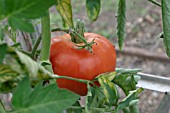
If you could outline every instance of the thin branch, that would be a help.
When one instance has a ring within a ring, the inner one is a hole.
[[[1,106],[5,109],[4,110],[6,109],[1,99],[0,98],[0,102]]]
[[[35,44],[33,47],[32,51],[31,52],[32,57],[34,57],[38,47],[42,39],[42,36],[40,35]]]
[[[51,32],[62,31],[68,33],[69,33],[69,29],[57,28],[53,29],[52,28]]]
[[[65,79],[77,81],[83,83],[87,83],[85,84],[89,83],[92,83],[94,85],[92,82],[93,81],[82,79],[73,78],[68,76],[56,76],[56,79],[63,78]]]
[[[162,6],[160,3],[154,0],[147,0],[150,2],[160,7]]]

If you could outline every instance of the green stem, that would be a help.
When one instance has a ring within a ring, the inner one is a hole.
[[[137,103],[129,107],[130,111],[130,113],[140,113],[139,108]]]
[[[158,2],[154,0],[147,0],[150,2],[160,7],[161,7],[161,4]]]
[[[57,28],[53,29],[52,28],[51,32],[62,31],[68,33],[69,33],[69,29]]]
[[[70,80],[79,81],[77,82],[85,83],[88,84],[86,83],[90,83],[94,85],[95,85],[92,81],[88,80],[82,79],[73,78],[68,76],[55,76],[57,77],[53,77],[57,79],[62,78]]]
[[[75,31],[74,31],[70,33],[76,36],[80,38],[79,39],[86,45],[87,43],[86,39],[78,33]]]
[[[84,21],[81,21],[80,19],[77,20],[77,23],[76,26],[73,31],[74,31],[74,33],[71,32],[70,34],[71,35],[71,40],[72,40],[72,42],[74,42],[74,43],[81,43],[86,41],[84,41],[86,39],[84,38]],[[76,32],[77,33],[76,35],[74,33]],[[77,34],[79,34],[77,35]],[[83,37],[83,39],[82,38]],[[81,36],[81,37],[80,37]]]
[[[32,58],[34,58],[35,54],[40,43],[42,38],[41,35],[40,35],[35,44],[31,52]]]
[[[46,16],[42,17],[41,21],[42,27],[42,44],[41,55],[41,59],[40,57],[41,61],[49,60],[50,50],[51,35],[50,26],[50,21],[49,12],[47,12]]]
[[[0,103],[4,110],[6,109],[1,99],[0,98]],[[1,108],[1,107],[0,106],[0,108]]]
[[[56,29],[52,29],[51,32],[60,31],[62,31],[68,33],[70,32],[71,35],[74,35],[74,38],[76,35],[79,39],[80,40],[84,43],[87,44],[87,43],[86,39],[73,29],[71,31],[67,29],[59,28],[54,28]]]

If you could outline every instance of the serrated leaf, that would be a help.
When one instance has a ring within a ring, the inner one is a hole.
[[[1,64],[0,67],[0,84],[7,81],[11,80],[17,77],[18,75],[19,74],[8,66],[3,64]]]
[[[44,16],[46,11],[48,11],[49,7],[50,7],[56,3],[56,1],[54,0],[30,0],[1,0],[0,3],[3,3],[0,6],[1,7],[3,7],[3,11],[1,11],[2,9],[0,8],[0,12],[2,12],[2,14],[0,14],[0,20],[5,19],[3,18],[8,18],[9,22],[9,23],[13,28],[28,32],[33,32],[33,28],[32,24],[28,22],[28,19],[33,19],[38,18]]]
[[[72,17],[72,13],[71,0],[56,0],[57,2],[56,8],[59,13],[61,16],[63,20],[69,27],[73,28],[74,26]]]
[[[3,92],[12,90],[15,86],[16,88],[17,83],[22,80],[25,76],[29,76],[33,84],[31,85],[36,85],[34,84],[41,80],[44,80],[51,77],[50,76],[54,75],[51,73],[42,66],[33,60],[28,56],[10,47],[8,47],[6,58],[4,63],[0,65],[0,91],[2,91]]]
[[[162,8],[161,6],[162,10],[162,17],[163,21],[162,19],[163,23],[163,26],[164,38],[163,37],[165,48],[166,48],[166,52],[169,57],[170,57],[170,1],[168,0],[161,0],[162,4]]]
[[[106,98],[108,103],[110,106],[115,105],[116,105],[119,97],[118,94],[117,89],[114,83],[109,80],[106,76],[100,76],[98,79],[99,82],[103,90],[103,92]]]
[[[7,44],[0,44],[0,64],[2,64],[2,62],[6,54],[7,46]]]
[[[16,103],[12,103],[14,104],[14,112],[11,113],[61,113],[75,102],[79,97],[78,95],[68,91],[67,90],[59,89],[56,84],[51,84],[45,87],[42,86],[42,84],[38,84],[29,94],[29,92],[27,88],[31,85],[28,81],[30,81],[27,79],[23,79],[26,81],[22,81],[21,84],[19,84],[17,89],[16,90],[14,94],[13,100],[19,99],[18,100],[19,103],[21,103],[16,105],[18,105],[16,109],[15,106]],[[25,100],[23,100],[23,97],[19,96],[21,94],[18,94],[23,92],[28,92],[28,94],[25,96],[24,97]],[[24,88],[25,87],[25,90]]]
[[[36,76],[38,72],[38,68],[39,68],[38,64],[29,57],[26,55],[18,51],[16,51],[16,53],[18,56],[20,60],[20,62],[27,68],[25,68],[29,74],[30,77],[36,77]]]
[[[15,86],[16,88],[17,83],[24,77],[24,75],[20,75],[17,68],[19,68],[15,65],[17,64],[13,64],[14,62],[12,60],[8,59],[8,60],[12,61],[11,64],[12,64],[11,66],[3,64],[0,65],[0,92],[6,92],[4,93],[11,91]],[[17,69],[12,69],[15,68]]]
[[[143,88],[139,88],[135,90],[130,92],[128,96],[124,98],[121,102],[120,101],[117,108],[115,109],[120,110],[121,110],[126,107],[130,106],[130,103],[135,100],[138,99],[138,94],[143,91]]]
[[[120,50],[122,50],[123,46],[123,44],[125,36],[125,32],[126,18],[126,0],[119,0],[118,8],[117,15],[117,30],[118,42]]]
[[[91,86],[89,84],[87,85],[88,87],[88,91],[85,102],[85,112],[90,113],[98,113],[97,111],[103,112],[106,111],[106,108],[101,108],[99,107],[103,107],[104,103],[105,105],[106,99],[106,98],[103,93],[103,89],[100,87],[95,87],[95,88]]]
[[[28,77],[29,76],[26,77],[19,83],[17,88],[15,90],[13,94],[13,97],[12,104],[15,109],[18,108],[25,107],[27,103],[29,94],[30,94],[32,89],[31,88],[30,83]]]
[[[86,96],[85,105],[85,112],[90,112],[90,108],[92,101],[94,97],[95,89],[94,88],[89,85],[91,84],[87,84],[88,91]]]
[[[13,18],[8,18],[8,20],[9,24],[12,28],[21,30],[27,32],[33,32],[34,30],[34,28],[32,24],[26,20],[21,18],[15,18],[11,17]]]
[[[27,0],[1,0],[2,4],[3,2],[3,7],[5,11],[5,15],[7,18],[11,17],[20,18],[29,19],[33,19],[43,16],[45,13],[49,8],[50,7],[56,3],[56,1],[54,0],[31,0],[33,1]]]
[[[129,93],[129,91],[137,89],[136,88],[136,86],[137,82],[134,76],[135,75],[140,71],[142,70],[139,69],[116,69],[117,74],[115,78],[114,77],[113,82],[123,89],[124,92],[127,96]]]
[[[101,76],[105,76],[107,78],[111,81],[115,78],[116,74],[115,70],[114,72],[109,72],[100,74],[94,79],[97,79],[101,77]]]
[[[100,3],[101,5],[100,0],[86,0],[86,8],[87,14],[90,20],[94,21],[97,20],[100,10]]]

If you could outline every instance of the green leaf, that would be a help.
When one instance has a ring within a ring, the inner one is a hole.
[[[13,18],[8,18],[8,20],[9,24],[12,28],[21,30],[27,32],[33,32],[34,30],[34,28],[32,24],[26,20],[21,18],[15,18],[11,17]]]
[[[86,6],[87,14],[90,20],[94,21],[97,20],[100,10],[100,0],[86,0]]]
[[[83,112],[82,109],[71,109],[73,112],[74,113],[82,113]],[[76,101],[73,106],[80,107],[81,108],[81,106],[79,102],[80,101]]]
[[[0,44],[0,64],[2,64],[4,57],[5,57],[7,48],[7,44]]]
[[[58,88],[56,84],[52,84],[45,87],[42,86],[42,84],[38,84],[33,90],[30,90],[30,86],[29,79],[27,78],[25,78],[18,86],[15,91],[14,94],[14,96],[12,100],[13,101],[14,111],[11,113],[61,113],[75,102],[79,97],[79,96],[73,93],[66,90],[60,89]],[[22,97],[23,96],[25,97]]]
[[[104,103],[105,105],[106,99],[103,93],[103,89],[100,87],[95,87],[95,88],[89,85],[89,84],[87,85],[88,87],[88,91],[85,102],[85,112],[88,113],[98,113],[106,111],[106,108],[101,108],[100,110],[100,107],[103,107]],[[101,112],[96,112],[99,111]]]
[[[27,0],[1,0],[2,5],[4,9],[3,10],[5,11],[5,15],[7,18],[11,17],[20,18],[29,19],[33,19],[38,18],[44,15],[45,15],[45,13],[49,8],[50,7],[56,3],[56,1],[54,0],[31,0],[33,1]]]
[[[5,16],[5,9],[4,11],[5,7],[4,9],[5,1],[6,0],[0,0],[0,21],[2,17],[3,19]]]
[[[0,65],[0,91],[4,92],[12,90],[15,86],[16,88],[17,83],[23,79],[26,75],[29,76],[33,84],[31,85],[35,85],[38,81],[45,80],[51,77],[48,77],[54,75],[51,73],[42,66],[33,60],[28,56],[10,47],[8,47],[6,58],[4,63]]]
[[[163,25],[164,39],[163,37],[165,48],[166,48],[166,52],[169,57],[170,57],[170,1],[168,0],[161,0],[162,4],[162,13]]]
[[[110,81],[107,76],[100,76],[98,79],[101,86],[103,90],[103,92],[106,98],[109,105],[109,106],[116,105],[119,97],[118,94],[117,89],[114,83],[112,81],[111,83],[111,79]]]
[[[119,0],[118,8],[117,17],[117,32],[119,47],[121,51],[123,47],[123,44],[125,36],[125,32],[126,18],[126,0]]]
[[[123,99],[121,102],[119,102],[118,107],[116,109],[118,110],[122,110],[123,108],[130,106],[130,104],[132,104],[131,102],[134,102],[134,100],[136,100],[138,98],[138,94],[143,91],[143,88],[139,88],[135,90],[130,92],[129,95]],[[136,101],[135,102],[136,102]]]
[[[85,105],[85,112],[88,112],[86,113],[90,112],[90,107],[94,97],[95,91],[95,89],[94,88],[89,85],[91,84],[87,84],[88,90],[88,92],[86,96]]]
[[[6,82],[15,78],[18,76],[18,73],[14,70],[9,67],[9,66],[2,64],[0,66],[0,84],[4,82]]]
[[[38,18],[44,16],[50,7],[56,3],[56,1],[54,0],[30,0],[0,0],[0,7],[4,7],[2,8],[4,9],[0,8],[0,12],[3,14],[0,13],[0,20],[5,19],[3,18],[8,18],[9,20],[10,25],[14,28],[17,29],[28,32],[33,32],[32,26],[28,21],[28,19],[33,19]]]
[[[28,77],[29,76],[26,77],[19,83],[17,88],[15,90],[13,94],[13,97],[12,104],[15,109],[18,108],[22,107],[20,106],[25,107],[26,106],[28,99],[29,94],[30,94],[32,89],[31,88],[30,83]]]
[[[117,74],[116,75],[116,76],[113,80],[113,82],[123,89],[124,92],[127,96],[129,93],[129,91],[137,89],[136,88],[136,86],[137,82],[134,76],[135,75],[140,71],[142,70],[138,69],[124,69],[118,68],[120,69],[116,69]]]
[[[22,72],[17,72],[19,67],[17,67],[19,66],[15,64],[16,62],[14,60],[8,59],[10,63],[11,60],[11,65],[9,66],[10,65],[1,64],[0,67],[0,92],[6,92],[4,93],[11,91],[15,86],[16,88],[17,83],[25,76],[23,75],[18,76],[20,75],[18,74]]]
[[[73,28],[74,26],[72,17],[72,13],[71,0],[56,0],[57,2],[56,8],[59,13],[61,16],[63,20],[69,27]]]

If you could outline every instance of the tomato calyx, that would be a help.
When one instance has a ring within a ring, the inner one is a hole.
[[[77,21],[76,27],[68,29],[58,28],[52,29],[52,32],[58,31],[62,31],[67,33],[70,34],[71,38],[71,40],[77,47],[77,49],[85,49],[89,51],[89,52],[93,54],[92,45],[94,44],[98,45],[97,44],[95,41],[95,37],[91,42],[87,42],[86,38],[84,36],[84,30],[85,32],[84,28],[85,24],[84,26],[84,21],[81,21],[79,18]],[[80,43],[84,43],[84,45],[79,45]]]
[[[81,45],[75,45],[79,48],[77,49],[85,49],[89,51],[89,52],[93,54],[92,45],[94,44],[98,45],[96,44],[98,43],[94,42],[95,38],[90,42],[85,43],[87,44]]]
[[[72,43],[73,42],[77,44],[75,45],[79,48],[77,49],[85,49],[89,51],[91,53],[93,53],[92,46],[94,44],[96,44],[96,42],[94,42],[95,38],[90,42],[86,42],[88,41],[84,38],[84,21],[81,21],[79,18],[77,21],[76,27],[74,29],[70,29],[69,32],[69,33],[71,36]],[[84,45],[79,45],[80,43],[84,43]]]
[[[85,49],[89,51],[91,53],[93,53],[92,46],[94,44],[98,45],[97,44],[95,41],[95,37],[91,42],[87,42],[85,38],[80,35],[80,34],[73,30],[69,30],[71,31],[70,34],[73,34],[77,36],[83,41],[84,45],[79,45],[79,43],[76,43],[77,48],[80,49]]]

